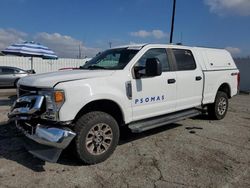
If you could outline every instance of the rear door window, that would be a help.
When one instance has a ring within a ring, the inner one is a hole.
[[[177,66],[177,69],[180,71],[190,70],[194,70],[196,69],[196,65],[192,52],[190,50],[180,49],[174,49],[171,51],[173,51],[175,58]]]

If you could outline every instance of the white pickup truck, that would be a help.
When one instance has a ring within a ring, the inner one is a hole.
[[[228,107],[228,99],[237,94],[239,83],[239,72],[230,54],[226,50],[173,45],[147,44],[145,45],[130,45],[110,49],[99,54],[79,69],[81,70],[62,71],[36,75],[23,78],[18,82],[18,98],[9,113],[9,117],[16,120],[16,125],[28,138],[28,151],[34,155],[44,160],[53,162],[57,161],[63,149],[69,146],[74,148],[77,157],[83,162],[91,165],[105,160],[112,154],[118,144],[121,128],[126,127],[136,133],[171,123],[207,112],[210,117],[218,120],[225,117]]]

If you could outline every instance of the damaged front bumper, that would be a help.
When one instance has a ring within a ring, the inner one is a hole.
[[[44,97],[37,95],[28,96],[22,97],[17,100],[13,106],[9,115],[9,119],[15,119],[16,124],[17,128],[23,132],[26,137],[34,142],[25,142],[28,143],[27,147],[28,151],[37,157],[43,160],[51,162],[56,162],[58,159],[63,149],[67,147],[76,135],[70,128],[64,126],[57,123],[39,123],[39,116],[42,111],[41,111],[43,103]],[[29,144],[32,143],[32,146]]]
[[[41,112],[44,100],[44,96],[36,95],[30,95],[28,96],[24,96],[17,99],[11,109],[11,111],[8,115],[10,119],[21,120],[19,119],[28,120],[30,119],[36,115],[39,115],[39,112]]]

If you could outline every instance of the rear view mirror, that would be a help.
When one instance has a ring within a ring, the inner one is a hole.
[[[145,70],[147,78],[148,77],[160,76],[162,73],[162,69],[161,62],[156,58],[150,58],[146,60],[146,65]]]

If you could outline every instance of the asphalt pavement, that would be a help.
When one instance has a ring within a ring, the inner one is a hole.
[[[123,132],[121,140],[113,155],[103,163],[90,166],[79,164],[70,150],[64,152],[57,163],[50,163],[42,161],[34,157],[24,149],[23,140],[24,136],[17,131],[13,122],[8,122],[7,114],[10,107],[7,101],[0,103],[0,187],[49,187],[53,188],[60,187],[72,187],[76,188],[83,187],[91,188],[100,187],[125,187],[161,188],[176,187],[215,187],[226,188],[235,187],[246,188],[250,187],[250,95],[239,95],[230,100],[230,106],[226,118],[220,121],[211,121],[205,116],[189,119],[139,134],[134,134],[127,132]],[[0,101],[4,99],[10,101],[10,97],[1,98]]]

